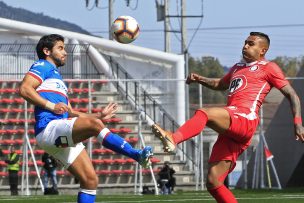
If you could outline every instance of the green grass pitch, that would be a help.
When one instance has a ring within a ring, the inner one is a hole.
[[[178,192],[174,194],[170,195],[133,195],[129,194],[119,195],[98,195],[96,199],[96,203],[168,203],[172,202],[177,203],[186,203],[211,202],[215,202],[211,196],[205,191],[199,192],[193,191],[195,192]],[[233,192],[237,198],[239,203],[297,203],[304,202],[304,189],[289,189],[285,190],[233,190]],[[16,197],[6,196],[0,196],[0,202],[17,203],[69,203],[76,202],[76,195],[63,195],[62,194],[55,196],[44,196],[40,195],[34,196],[20,196]]]

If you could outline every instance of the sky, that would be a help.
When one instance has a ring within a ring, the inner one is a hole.
[[[303,10],[304,6],[304,0],[298,0],[287,1],[279,0],[257,0],[253,1],[247,0],[186,0],[186,15],[203,15],[203,18],[187,18],[186,22],[187,28],[187,37],[188,51],[192,57],[212,56],[217,58],[222,65],[230,67],[241,59],[241,51],[244,41],[251,31],[259,31],[267,33],[270,37],[271,41],[271,46],[266,56],[270,60],[278,56],[297,57],[303,56],[304,52],[304,14]],[[8,5],[15,7],[23,8],[35,12],[40,13],[76,24],[94,34],[108,38],[108,0],[99,0],[99,8],[93,7],[95,0],[90,0],[88,8],[86,7],[85,0],[54,0],[50,1],[32,0],[1,0]],[[139,23],[141,31],[140,36],[132,43],[135,45],[164,51],[164,25],[163,21],[157,23],[156,10],[156,1],[163,4],[163,0],[130,0],[129,6],[127,6],[127,0],[114,0],[114,18],[123,15],[128,15],[134,17]],[[180,33],[171,33],[171,49],[173,53],[181,54]],[[180,14],[180,0],[170,0],[170,15],[176,15]],[[177,18],[170,18],[172,29],[176,30],[180,29],[180,23]],[[199,28],[195,35],[194,35],[196,28]]]

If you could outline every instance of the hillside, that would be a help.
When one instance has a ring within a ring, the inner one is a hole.
[[[89,32],[74,24],[69,22],[47,16],[42,13],[35,13],[21,8],[17,8],[9,6],[1,1],[0,2],[0,17],[19,21],[35,24],[40,25],[57,28],[65,30],[77,32],[85,34],[90,34]]]

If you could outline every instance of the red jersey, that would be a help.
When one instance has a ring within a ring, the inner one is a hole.
[[[250,63],[238,63],[233,66],[230,70],[221,80],[223,83],[229,84],[227,105],[229,106],[248,109],[249,111],[246,117],[251,120],[257,118],[258,113],[259,109],[262,104],[264,99],[273,86],[279,89],[290,83],[286,80],[282,71],[276,63],[262,60]]]

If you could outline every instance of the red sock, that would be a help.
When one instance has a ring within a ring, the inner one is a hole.
[[[176,144],[178,144],[195,136],[199,134],[204,128],[206,124],[208,119],[207,115],[204,111],[198,110],[195,113],[195,115],[183,124],[173,135],[174,140]]]
[[[217,202],[218,203],[237,203],[237,201],[232,193],[225,185],[221,185],[221,186],[214,188],[208,189],[209,193],[214,197]]]

